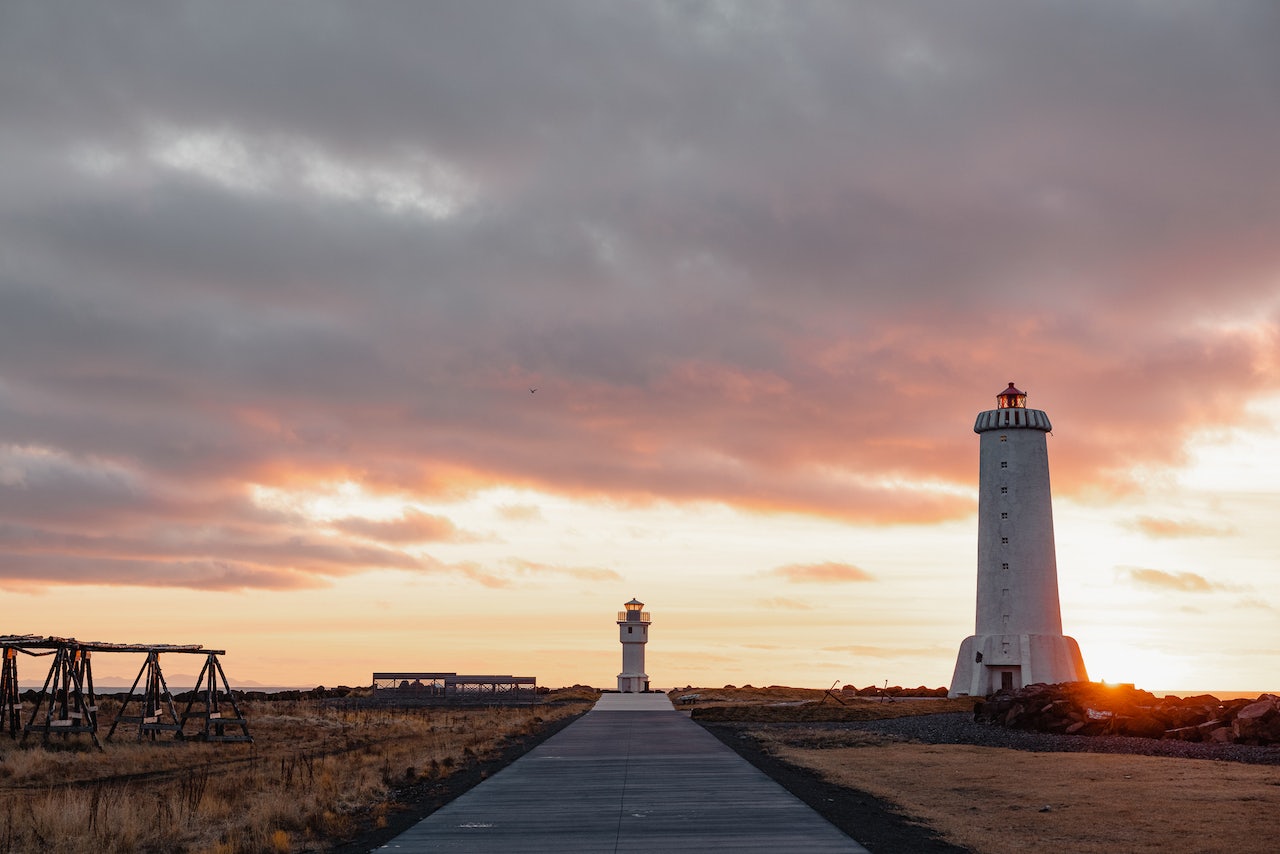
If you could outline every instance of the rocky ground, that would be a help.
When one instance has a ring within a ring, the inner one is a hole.
[[[1033,684],[1013,692],[1003,692],[975,703],[974,719],[1012,729],[1091,736],[1124,736],[1239,745],[1280,745],[1280,697],[1271,694],[1223,701],[1209,694],[1182,698],[1170,696],[1160,698],[1131,685],[1108,685],[1104,683],[1073,682],[1057,684]]]
[[[1086,752],[1131,754],[1231,761],[1258,764],[1280,765],[1280,746],[1259,746],[1118,736],[1084,736],[1014,730],[995,725],[975,722],[972,715],[961,713],[895,718],[830,726],[867,731],[932,744],[963,744],[1044,752]]]

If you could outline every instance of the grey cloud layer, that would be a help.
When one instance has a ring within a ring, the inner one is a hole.
[[[971,503],[944,488],[971,479],[967,422],[1007,380],[1019,379],[1073,436],[1062,487],[1123,479],[1127,464],[1176,460],[1188,430],[1233,419],[1252,394],[1276,390],[1273,288],[1279,264],[1280,12],[1272,3],[898,3],[881,6],[811,3],[206,3],[173,4],[9,3],[0,20],[0,439],[13,457],[0,496],[36,534],[102,526],[126,505],[172,513],[176,480],[206,498],[211,518],[228,532],[253,513],[248,484],[348,478],[406,493],[443,490],[447,471],[573,493],[717,500],[874,520],[926,520],[966,513]],[[194,584],[286,584],[258,554],[244,573],[176,573]],[[364,525],[360,536],[386,535],[384,554],[347,553],[344,566],[390,565],[408,530]],[[1131,396],[1103,435],[1093,417],[1100,391],[1122,385]],[[305,519],[259,520],[256,537],[308,542]],[[243,536],[230,533],[204,557],[234,560]],[[121,566],[120,580],[154,584],[150,573]],[[277,571],[323,572],[292,556]],[[86,571],[68,557],[63,576]]]

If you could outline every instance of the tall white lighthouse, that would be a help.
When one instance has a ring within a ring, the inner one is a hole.
[[[635,598],[624,604],[624,611],[618,612],[618,622],[623,653],[622,664],[622,671],[618,676],[618,691],[632,693],[649,691],[649,678],[645,671],[645,645],[648,639],[647,630],[651,622],[649,613],[643,611],[644,604]]]
[[[976,622],[975,634],[962,641],[949,692],[950,696],[983,696],[1002,689],[1017,689],[1033,683],[1056,683],[1089,679],[1076,639],[1062,635],[1046,437],[1052,426],[1045,412],[1026,408],[1026,395],[1011,382],[997,397],[997,408],[979,413],[973,430],[980,436],[979,513]]]

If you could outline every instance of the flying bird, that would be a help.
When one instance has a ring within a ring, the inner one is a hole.
[[[530,388],[530,393],[536,393],[537,389],[538,388]]]

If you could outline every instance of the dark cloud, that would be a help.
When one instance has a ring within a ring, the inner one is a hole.
[[[0,574],[0,585],[22,589],[30,585],[85,584],[186,588],[221,591],[245,589],[288,590],[323,587],[324,581],[309,574],[271,566],[249,565],[227,560],[161,561],[117,558],[101,553],[92,556],[14,553],[6,550],[0,554],[4,567]]]
[[[875,8],[818,4],[383,4],[376,15],[340,3],[9,4],[0,43],[0,442],[23,455],[22,478],[0,477],[0,504],[33,530],[102,533],[120,517],[203,518],[219,532],[254,528],[252,566],[272,536],[320,543],[303,519],[267,518],[248,496],[252,485],[314,487],[348,480],[396,496],[452,496],[495,483],[620,500],[708,500],[872,522],[935,521],[971,513],[976,451],[967,427],[1008,380],[1017,380],[1054,419],[1054,479],[1059,494],[1140,489],[1132,468],[1177,464],[1194,432],[1237,422],[1252,399],[1280,390],[1273,307],[1280,211],[1278,10],[1265,1],[1212,9],[1186,4],[920,2]],[[414,561],[378,550],[311,560],[297,572]],[[441,535],[346,519],[338,525],[388,543]],[[233,564],[241,535],[203,556]],[[494,585],[502,576],[456,566]]]

